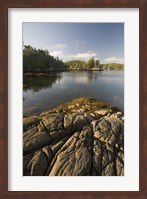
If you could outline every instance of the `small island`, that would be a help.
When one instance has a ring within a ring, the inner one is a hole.
[[[58,106],[51,110],[47,110],[39,115],[35,116],[24,116],[23,121],[23,175],[28,176],[124,176],[124,115],[115,107],[89,97],[81,97],[64,104]]]

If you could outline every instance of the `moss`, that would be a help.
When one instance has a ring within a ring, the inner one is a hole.
[[[73,100],[70,102],[69,103],[73,104],[77,103],[81,103],[84,104],[96,102],[96,100],[92,98],[88,97],[79,97],[81,98],[77,98]]]
[[[101,109],[112,110],[113,113],[117,112],[120,110],[116,107],[112,106],[108,104],[97,100],[89,97],[79,97],[81,98],[77,98],[65,104],[60,105],[53,109],[48,111],[41,114],[41,116],[51,113],[56,112],[61,113],[65,113],[67,114],[75,112],[79,112],[80,109],[82,111],[80,112],[89,113],[93,113],[93,112]]]

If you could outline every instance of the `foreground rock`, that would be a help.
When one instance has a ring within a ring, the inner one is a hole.
[[[24,117],[23,152],[24,153],[23,160],[23,169],[24,175],[39,176],[45,175],[54,176],[120,176],[124,175],[124,125],[123,114],[115,108],[103,103],[90,98],[82,98],[76,99],[64,105],[59,106],[56,108],[43,113],[40,116]]]

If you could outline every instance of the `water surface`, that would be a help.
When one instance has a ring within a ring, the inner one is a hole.
[[[23,106],[23,111],[24,115],[32,115],[39,114],[44,111],[48,109],[53,108],[58,105],[65,103],[73,99],[78,97],[85,96],[92,97],[101,101],[108,103],[117,107],[122,111],[124,110],[124,71],[104,71],[100,72],[96,71],[72,71],[68,72],[54,73],[49,76],[24,78],[23,97],[24,97]]]

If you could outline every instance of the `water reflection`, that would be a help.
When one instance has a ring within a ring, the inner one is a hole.
[[[46,88],[50,88],[54,85],[53,84],[57,82],[60,83],[60,81],[62,77],[61,73],[54,74],[54,72],[52,75],[48,76],[44,76],[28,77],[24,77],[23,82],[23,88],[24,92],[30,91],[37,92],[38,92]]]
[[[58,105],[82,96],[86,96],[91,97],[118,107],[122,112],[124,108],[124,71],[104,71],[100,72],[96,71],[71,71],[69,72],[64,72],[56,74],[52,74],[51,76],[45,77],[47,76],[42,77],[24,78],[24,84],[25,84],[24,88],[23,97],[24,97],[23,106],[24,107],[23,112],[25,115],[32,114],[38,114],[48,109],[53,108]]]
[[[67,74],[66,72],[62,74],[66,77],[61,80],[62,84],[65,80],[67,82],[65,83],[70,83],[71,81],[71,83],[76,81],[78,83],[86,84],[93,83],[97,78],[98,80],[99,73],[101,72],[95,71],[89,71],[87,72],[83,71],[77,72],[79,71],[74,71],[70,72],[70,77],[68,72]]]

